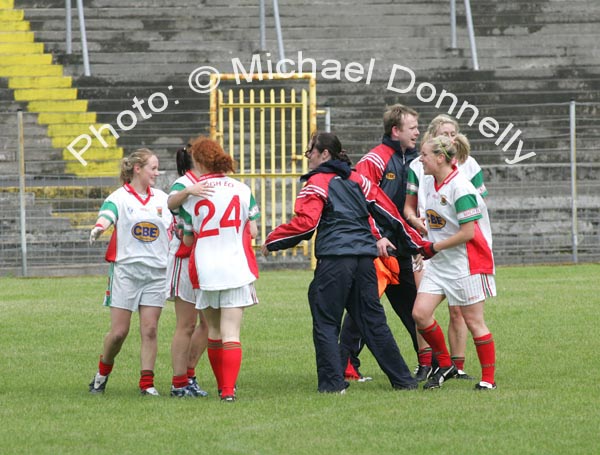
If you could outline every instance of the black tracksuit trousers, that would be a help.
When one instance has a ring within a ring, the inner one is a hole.
[[[313,322],[313,339],[315,347],[318,379],[318,391],[323,392],[338,392],[349,386],[344,379],[344,372],[347,357],[342,360],[339,343],[340,328],[344,309],[348,312],[355,322],[359,332],[381,368],[385,372],[394,388],[414,388],[416,385],[387,324],[385,313],[378,296],[376,275],[372,256],[327,256],[319,259],[309,288],[308,295]]]
[[[390,285],[386,288],[385,293],[393,309],[400,319],[410,335],[414,350],[418,354],[418,347],[416,335],[416,327],[412,316],[412,312],[417,292],[414,277],[412,270],[412,261],[409,257],[406,261],[399,259],[400,271],[400,284],[396,285]],[[359,329],[350,315],[346,314],[343,323],[340,338],[340,347],[343,359],[347,362],[348,357],[357,370],[360,366],[360,361],[358,357],[364,345],[364,339],[361,337]]]

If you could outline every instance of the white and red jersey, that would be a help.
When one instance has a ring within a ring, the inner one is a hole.
[[[438,187],[434,178],[427,178],[422,182],[425,198],[425,211],[428,233],[428,239],[433,242],[438,242],[450,237],[458,232],[461,224],[472,221],[475,223],[475,236],[469,242],[441,251],[431,259],[427,270],[444,279],[452,280],[476,274],[494,274],[495,270],[492,249],[492,234],[486,205],[479,193],[468,179],[456,167]]]
[[[184,175],[178,178],[172,185],[170,191],[169,196],[173,195],[192,185],[200,181],[198,177],[190,171],[187,171]],[[169,254],[181,258],[190,256],[191,248],[184,245],[181,239],[178,235],[174,235],[170,243],[169,250]],[[179,214],[179,208],[172,210],[172,212],[175,218],[176,226],[179,232],[182,233],[184,223]]]
[[[407,185],[406,193],[412,195],[416,195],[418,199],[417,216],[424,217],[424,203],[425,197],[422,184],[425,179],[433,179],[433,176],[425,176],[422,162],[417,159],[411,162],[408,172]],[[460,172],[464,174],[466,178],[470,181],[483,198],[489,194],[483,180],[483,172],[476,160],[472,157],[468,156],[465,162],[457,166]]]
[[[142,263],[151,267],[166,268],[169,245],[169,231],[173,218],[167,204],[167,194],[158,189],[147,188],[147,195],[139,195],[131,185],[125,184],[107,197],[100,209],[99,216],[106,219],[116,226],[108,246],[105,257],[107,261],[123,264],[136,263]]]
[[[212,291],[237,288],[253,282],[258,278],[258,269],[252,245],[248,222],[259,218],[259,210],[249,187],[233,178],[220,174],[209,174],[202,176],[199,180],[207,183],[215,192],[208,198],[188,197],[180,209],[180,214],[184,221],[184,234],[194,234],[195,242],[190,259],[190,278],[195,289]]]

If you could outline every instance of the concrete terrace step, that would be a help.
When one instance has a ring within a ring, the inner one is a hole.
[[[566,2],[558,0],[557,1],[529,2],[516,1],[506,2],[502,2],[480,1],[471,3],[471,9],[474,16],[483,17],[491,15],[500,16],[518,16],[541,15],[548,18],[552,18],[560,16],[564,17],[572,15],[576,18],[584,18],[589,17],[589,14],[600,11],[600,8],[597,2],[593,0],[574,1]],[[459,7],[459,15],[465,8]]]
[[[437,77],[433,74],[417,75],[415,84],[411,90],[414,92],[420,83],[425,82],[432,84],[438,92],[445,90],[454,94],[467,97],[475,93],[492,93],[499,92],[503,93],[516,91],[521,92],[541,91],[546,92],[560,90],[584,91],[596,87],[600,82],[600,75],[592,75],[588,77],[567,78],[547,77],[529,77],[501,78],[494,75],[484,76],[480,79],[467,81],[458,80],[451,80],[445,77]],[[320,93],[324,91],[329,95],[341,94],[352,95],[364,92],[364,84],[356,83],[342,83],[335,81],[320,81],[319,85]],[[382,79],[375,76],[371,83],[375,86],[379,85],[382,89],[386,88],[389,78]],[[398,84],[398,87],[407,88],[409,81],[398,76],[394,80],[406,82]]]
[[[110,41],[116,38],[122,38],[131,41],[139,40],[144,41],[164,40],[175,41],[198,41],[229,40],[231,41],[250,38],[254,41],[258,41],[259,37],[257,28],[255,24],[231,24],[225,23],[207,27],[203,27],[197,24],[191,25],[187,30],[180,27],[151,29],[151,30],[131,28],[126,31],[115,29],[85,30],[89,41]],[[449,28],[441,24],[430,29],[417,28],[411,31],[410,36],[402,37],[402,42],[419,39],[436,38],[444,38],[449,41]],[[57,20],[55,28],[50,29],[40,28],[34,30],[37,41],[56,43],[65,42],[65,34],[64,27]],[[396,26],[382,27],[366,24],[360,28],[360,34],[373,39],[389,39],[390,35],[394,33]],[[295,23],[285,27],[283,34],[284,43],[297,39],[306,37],[306,27]],[[311,37],[315,39],[335,38],[344,33],[343,26],[337,27],[318,28],[311,31]],[[276,40],[276,34],[268,29],[266,39]],[[79,41],[78,32],[75,28],[74,45]],[[418,44],[416,40],[413,44]]]
[[[506,109],[500,104],[520,104],[528,106],[539,104],[539,109],[543,111],[547,103],[569,103],[576,93],[571,90],[559,91],[537,92],[524,91],[485,93],[455,93],[458,99],[456,112],[465,101],[481,110],[492,111],[497,114],[498,109]],[[328,96],[326,92],[321,92],[319,99],[322,104],[340,108],[345,107],[355,107],[366,106],[372,102],[373,95],[368,93],[362,93]],[[422,100],[413,92],[402,95],[402,99],[407,105],[422,104]],[[583,92],[577,93],[579,101],[591,101],[597,99],[593,93]],[[399,96],[388,90],[383,96],[393,99]],[[439,107],[450,106],[450,99],[445,100]],[[430,103],[433,108],[439,98],[438,94]],[[471,109],[465,112],[472,112]]]
[[[119,19],[86,19],[86,29],[92,42],[104,32],[106,41],[116,33],[123,33],[125,29],[130,40],[142,39],[138,35],[143,30],[149,36],[145,39],[152,39],[158,35],[166,39],[175,39],[186,34],[200,40],[210,38],[209,33],[219,34],[243,31],[258,40],[258,17],[249,17],[247,13],[233,14],[230,10],[223,18],[213,15],[211,7],[209,13],[203,12],[197,15],[191,14],[182,19],[179,12],[165,12],[161,19],[150,18],[140,19],[139,10],[134,11],[131,17],[123,18],[118,10]],[[372,8],[367,7],[363,13],[353,11],[346,16],[342,16],[336,24],[330,24],[323,30],[315,29],[315,37],[339,32],[355,24],[368,29],[375,29],[374,25],[364,25],[378,23],[380,30],[387,30],[388,36],[397,28],[400,16],[405,24],[411,24],[410,29],[417,33],[425,26],[432,27],[427,35],[436,34],[441,30],[449,27],[446,13],[439,13],[435,15],[424,15],[420,12],[412,15],[405,13],[397,16],[388,14],[384,16],[372,12]],[[308,15],[304,8],[303,14],[291,14],[289,27],[284,23],[284,39],[301,37],[301,30],[314,24],[314,15],[320,13],[313,11]],[[60,16],[55,19],[42,18],[31,21],[33,30],[54,41],[57,31],[63,31],[65,27],[64,18]],[[269,35],[275,36],[270,29]],[[377,37],[382,34],[375,32]],[[172,19],[168,18],[171,13]]]
[[[159,7],[131,8],[128,1],[127,6],[118,7],[89,8],[85,9],[86,29],[101,29],[103,20],[107,29],[111,29],[121,22],[132,20],[131,27],[136,28],[143,23],[150,25],[166,25],[168,29],[178,29],[171,25],[178,21],[184,26],[192,25],[192,29],[199,24],[190,20],[197,19],[202,23],[212,23],[251,18],[257,20],[259,16],[258,2],[247,6],[236,5],[226,6],[199,6],[195,8],[170,8],[163,5]],[[345,8],[335,2],[324,4],[311,4],[310,8],[297,4],[280,9],[280,20],[293,19],[295,23],[310,22],[311,16],[324,17],[335,14],[337,18],[353,20],[361,16],[378,16],[388,21],[395,17],[396,23],[418,25],[426,21],[437,21],[441,24],[448,24],[449,7],[441,8],[435,3],[399,8],[390,8],[390,4],[353,3],[352,8]],[[34,26],[45,23],[61,27],[60,23],[54,24],[53,21],[64,23],[64,4],[62,8],[44,9],[25,8],[25,18]],[[267,21],[273,22],[272,14],[269,7]],[[78,27],[76,14],[73,14],[73,26]],[[107,25],[107,21],[114,22]],[[333,22],[333,26],[340,22]]]

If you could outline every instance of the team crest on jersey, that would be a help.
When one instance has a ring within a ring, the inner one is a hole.
[[[428,224],[430,229],[442,229],[446,224],[446,220],[436,212],[430,209],[426,211],[426,213]]]
[[[135,224],[132,228],[131,232],[134,238],[143,242],[147,243],[152,242],[158,239],[160,234],[159,227],[150,222],[144,221]]]
[[[443,207],[444,206],[447,204],[447,200],[445,196],[443,195],[441,195],[440,203]]]
[[[157,213],[158,217],[162,217],[162,207],[157,207]]]
[[[388,172],[385,176],[386,179],[389,180],[394,180],[396,179],[396,175],[392,172]]]

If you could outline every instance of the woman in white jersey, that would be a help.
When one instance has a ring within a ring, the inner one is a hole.
[[[132,313],[139,310],[141,342],[141,372],[139,386],[142,395],[159,395],[154,385],[154,369],[157,353],[157,336],[158,322],[165,299],[167,257],[169,242],[169,230],[173,219],[167,204],[167,194],[153,187],[158,173],[158,157],[149,149],[140,149],[123,159],[121,165],[121,179],[124,185],[107,197],[100,209],[96,224],[89,235],[91,244],[108,228],[114,224],[114,230],[108,246],[105,258],[111,265],[104,305],[110,307],[111,321],[110,330],[104,339],[103,351],[98,364],[98,371],[89,385],[89,391],[95,394],[104,392],[115,358],[120,351],[129,331]]]
[[[209,394],[198,385],[195,369],[207,346],[208,340],[208,328],[205,318],[201,317],[200,311],[195,308],[195,294],[189,276],[189,256],[191,252],[191,248],[184,245],[181,240],[183,229],[183,222],[178,215],[180,206],[190,195],[201,197],[210,195],[213,191],[208,189],[205,183],[199,182],[200,174],[194,169],[192,159],[187,150],[191,145],[177,150],[176,159],[177,170],[180,177],[173,183],[169,194],[168,205],[175,217],[177,224],[177,228],[170,244],[167,274],[167,300],[174,300],[176,319],[176,325],[171,346],[173,373],[171,392],[171,396],[180,397],[204,397]]]
[[[242,359],[242,347],[240,341],[240,330],[244,308],[258,303],[253,282],[258,278],[257,263],[251,243],[258,233],[257,221],[259,211],[249,187],[225,174],[234,172],[234,160],[225,153],[219,143],[206,137],[201,137],[192,142],[191,151],[195,169],[200,173],[200,180],[214,190],[213,194],[205,198],[189,196],[180,208],[180,214],[184,221],[184,244],[193,247],[190,257],[190,277],[196,290],[196,308],[201,309],[208,323],[208,355],[222,401],[231,402],[236,400],[235,390]]]
[[[442,113],[433,119],[424,135],[422,143],[426,142],[431,138],[442,135],[447,136],[456,146],[456,163],[459,169],[475,187],[484,198],[488,195],[483,180],[483,173],[478,163],[470,154],[470,144],[467,138],[459,132],[458,122],[453,118]],[[404,210],[404,215],[408,222],[423,235],[427,234],[423,207],[424,199],[421,182],[426,178],[431,180],[431,176],[425,176],[423,172],[423,166],[420,160],[414,160],[409,167],[407,189]],[[461,313],[458,307],[449,306],[450,319],[448,329],[448,338],[452,360],[457,369],[454,378],[470,380],[474,378],[464,371],[465,358],[468,330]],[[419,365],[416,372],[416,377],[420,382],[425,380],[432,374],[432,350],[418,335],[419,349]],[[414,274],[416,283],[418,288],[423,271],[416,270]]]
[[[428,237],[438,254],[429,261],[420,284],[413,314],[419,332],[431,347],[440,366],[424,385],[425,389],[437,388],[457,373],[450,357],[442,330],[434,318],[434,311],[446,296],[449,306],[458,306],[473,338],[482,369],[482,379],[474,388],[481,390],[495,389],[495,347],[492,335],[484,322],[484,305],[486,297],[496,296],[491,230],[486,206],[478,191],[453,163],[456,155],[456,146],[447,136],[438,136],[424,143],[421,148],[421,160],[425,174],[434,177],[423,179],[424,207]]]

